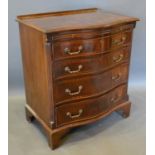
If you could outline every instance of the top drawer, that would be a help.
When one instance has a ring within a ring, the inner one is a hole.
[[[128,31],[126,31],[118,33],[111,35],[110,40],[110,47],[111,49],[120,47],[121,46],[131,43],[132,39],[132,31],[130,30]]]
[[[131,43],[132,37],[132,30],[128,30],[126,31],[122,31],[114,34],[110,33],[96,38],[82,39],[76,39],[60,40],[54,41],[52,45],[54,46],[52,47],[53,51],[54,59],[56,60],[70,58],[80,56],[88,56],[93,55],[97,53],[103,53],[108,51],[109,50],[117,48],[120,48],[120,46],[126,46],[126,45]]]
[[[101,38],[95,38],[97,39],[92,39],[76,40],[70,40],[66,41],[56,42],[53,44],[54,56],[55,59],[67,58],[73,56],[85,55],[89,55],[93,53],[99,53],[101,50]]]

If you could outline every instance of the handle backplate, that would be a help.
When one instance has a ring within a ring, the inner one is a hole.
[[[66,116],[68,116],[72,119],[80,117],[83,112],[83,109],[81,109],[77,112],[79,113],[74,115],[69,112],[66,113]]]
[[[114,97],[112,97],[110,101],[112,102],[110,103],[114,103],[118,101],[119,100],[119,96],[118,95]]]
[[[116,82],[120,80],[121,78],[121,74],[120,73],[114,76],[112,76],[112,80]]]
[[[71,96],[77,95],[80,94],[80,93],[83,88],[83,86],[81,84],[78,88],[78,91],[77,92],[73,92],[68,88],[65,89],[65,92],[69,94]]]
[[[124,57],[123,54],[119,54],[121,55],[115,56],[113,58],[113,62],[117,62],[116,63],[120,62],[123,58]]]
[[[120,39],[113,39],[112,41],[112,45],[119,45],[123,44],[126,40],[126,37],[124,36]]]
[[[83,67],[82,65],[79,65],[77,70],[71,70],[69,66],[66,66],[64,70],[69,73],[71,74],[74,73],[80,72]]]
[[[72,52],[69,48],[65,48],[64,51],[66,54],[72,55],[76,55],[80,53],[83,49],[83,46],[79,46],[78,49],[78,51]]]

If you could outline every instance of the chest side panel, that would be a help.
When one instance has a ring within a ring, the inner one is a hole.
[[[47,122],[51,117],[51,111],[52,97],[50,91],[51,93],[52,83],[49,75],[50,73],[50,67],[49,63],[52,62],[48,60],[52,57],[48,56],[48,52],[45,47],[46,47],[44,42],[45,38],[44,34],[36,30],[22,24],[19,25],[20,31],[21,44],[22,52],[23,67],[24,73],[25,89],[26,93],[26,97],[27,103],[40,118]]]

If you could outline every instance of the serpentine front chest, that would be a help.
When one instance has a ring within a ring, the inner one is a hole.
[[[121,111],[122,116],[127,117],[129,116],[131,103],[130,102],[127,94],[129,70],[133,30],[136,24],[137,18],[129,17],[106,12],[100,9],[91,8],[93,9],[88,9],[69,11],[44,13],[28,15],[18,16],[17,19],[19,23],[21,43],[26,97],[27,103],[25,104],[27,120],[31,121],[35,118],[39,121],[45,130],[46,133],[49,140],[49,144],[53,149],[59,146],[61,139],[71,128],[94,122],[106,116],[115,111]]]

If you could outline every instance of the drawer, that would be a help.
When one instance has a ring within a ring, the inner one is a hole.
[[[128,44],[130,44],[132,40],[132,32],[130,29],[129,31],[125,31],[118,33],[117,33],[113,35],[111,35],[110,42],[110,47],[111,49],[120,47],[121,46]]]
[[[54,57],[55,60],[59,59],[66,58],[74,56],[76,56],[89,55],[95,53],[100,53],[101,51],[102,41],[101,43],[101,38],[97,38],[95,39],[91,39],[75,40],[61,41],[53,43]]]
[[[106,29],[106,30],[102,28],[98,29],[94,29],[90,30],[92,29],[71,31],[66,31],[55,33],[48,33],[47,36],[48,40],[51,41],[59,41],[74,40],[85,39],[89,39],[94,38],[107,36],[111,34],[114,34],[119,33],[123,31],[132,31],[134,27],[134,24],[124,24],[126,25],[121,25],[120,27],[120,25],[116,27],[116,26],[112,28],[108,29]]]
[[[100,72],[106,69],[107,68],[122,62],[130,60],[129,59],[130,53],[130,49],[129,47],[127,48],[116,50],[112,52],[104,54],[99,54],[92,56],[81,58],[77,58],[66,60],[54,62],[53,69],[54,79],[60,79],[69,77],[74,76],[78,76],[86,74]]]
[[[119,104],[121,103],[119,102],[122,98],[122,96],[126,97],[124,99],[128,100],[127,90],[127,86],[126,85],[122,85],[124,86],[121,86],[121,90],[120,87],[118,87],[115,89],[110,93],[109,92],[110,103],[110,107],[113,108]]]
[[[55,41],[59,41],[74,40],[78,40],[89,39],[94,38],[101,37],[101,31],[98,29],[94,30],[96,29],[92,30],[84,30],[70,31],[60,32],[52,34],[48,34],[48,36],[47,34],[48,40],[52,41],[51,40]]]
[[[85,76],[78,78],[69,79],[57,81],[54,84],[54,99],[56,103],[57,104],[61,104],[65,102],[70,102],[70,101],[82,99],[98,95],[105,93],[105,92],[113,87],[115,87],[118,85],[127,81],[128,73],[128,64],[121,64],[121,65],[105,72],[103,72],[99,74],[95,74],[91,76]]]
[[[95,38],[91,39],[79,39],[75,40],[69,39],[71,40],[57,41],[53,42],[53,46],[54,58],[56,60],[58,60],[66,58],[70,58],[80,56],[86,56],[93,55],[97,53],[106,52],[111,49],[118,48],[127,44],[131,43],[132,37],[132,30],[128,30],[130,31],[122,31],[118,33],[102,37]]]
[[[99,97],[91,99],[85,100],[79,102],[68,104],[63,105],[56,108],[56,122],[57,126],[61,126],[66,124],[73,123],[78,121],[85,120],[89,119],[94,118],[103,114],[106,112],[108,112],[114,104],[114,103],[118,104],[122,101],[126,99],[127,93],[126,95],[127,90],[127,86],[125,85],[123,85],[119,87],[110,92],[103,95]],[[117,100],[116,98],[117,96]]]
[[[110,80],[111,78],[111,83],[112,87],[115,87],[120,84],[120,83],[128,80],[128,75],[129,71],[128,67],[129,68],[127,64],[123,64],[111,70],[111,75]]]

